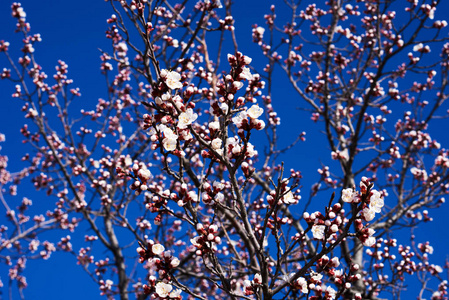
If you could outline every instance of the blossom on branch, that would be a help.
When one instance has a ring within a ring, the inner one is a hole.
[[[179,129],[183,129],[187,128],[187,126],[192,124],[198,117],[198,114],[194,113],[192,109],[190,108],[189,108],[185,111],[187,112],[183,112],[179,115],[178,120],[179,120],[177,126]]]
[[[178,73],[174,71],[169,71],[164,69],[162,70],[161,71],[161,77],[165,79],[165,82],[168,87],[173,90],[175,89],[179,89],[183,87],[183,85],[180,81],[181,79],[181,75]]]
[[[313,225],[312,228],[313,237],[316,239],[320,240],[324,239],[324,235],[326,226],[322,225]]]

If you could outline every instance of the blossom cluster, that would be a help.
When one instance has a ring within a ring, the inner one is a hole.
[[[159,299],[181,299],[181,290],[177,289],[173,291],[172,280],[172,273],[174,270],[180,263],[179,259],[173,255],[171,251],[167,250],[160,243],[156,243],[152,240],[148,240],[146,245],[142,245],[136,250],[140,257],[139,261],[145,264],[147,269],[154,270],[160,276],[158,281],[155,276],[151,276],[147,284],[143,285],[143,289],[146,294],[151,294]]]

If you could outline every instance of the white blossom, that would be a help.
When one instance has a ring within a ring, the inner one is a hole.
[[[217,130],[220,128],[220,125],[218,121],[213,121],[215,122],[210,122],[208,126],[210,129]]]
[[[342,200],[345,202],[349,203],[353,202],[356,194],[353,190],[352,188],[347,188],[342,191]]]
[[[250,71],[251,70],[247,67],[244,67],[242,73],[240,75],[241,78],[248,80],[253,80],[254,78]]]
[[[232,84],[234,88],[238,90],[242,88],[243,87],[243,83],[239,81],[234,81]]]
[[[162,142],[163,146],[166,151],[171,151],[175,150],[177,145],[177,141],[176,139],[168,138],[164,138]]]
[[[225,103],[220,103],[219,106],[221,110],[223,113],[223,114],[227,114],[229,109],[229,106]]]
[[[314,225],[312,226],[312,230],[313,236],[314,238],[319,240],[324,239],[324,235],[325,227],[324,225]]]
[[[183,84],[179,81],[181,80],[181,75],[178,73],[174,71],[169,71],[165,70],[166,73],[165,80],[166,85],[171,89],[177,89],[182,88]],[[161,71],[161,75],[162,77],[162,73]]]
[[[178,136],[173,132],[173,130],[166,126],[162,124],[160,125],[159,126],[159,130],[163,132],[164,136],[164,138],[162,142],[163,146],[166,151],[172,151],[176,149],[177,144],[177,140]]]
[[[184,129],[188,127],[187,126],[191,124],[197,119],[198,115],[196,113],[195,114],[191,108],[187,108],[186,112],[181,113],[178,118],[178,123],[177,127],[180,129]]]
[[[336,291],[331,287],[329,285],[326,289],[326,293],[332,298],[330,299],[335,299],[336,295]]]
[[[247,113],[246,111],[242,111],[237,114],[237,115],[232,118],[232,122],[237,126],[239,126],[243,121],[247,119]]]
[[[307,280],[305,278],[301,277],[299,277],[296,281],[297,285],[301,288],[299,289],[302,293],[307,294],[308,292],[308,287]]]
[[[370,203],[369,205],[370,209],[377,213],[381,213],[381,209],[384,205],[384,201],[382,197],[381,193],[376,190],[374,190],[370,192],[372,193],[372,194],[370,198]]]
[[[248,65],[252,62],[252,58],[249,57],[245,55],[243,57],[243,62],[247,65]]]
[[[182,291],[179,289],[177,289],[175,290],[171,292],[170,291],[169,297],[172,298],[178,298],[180,295]]]
[[[250,118],[255,119],[262,115],[263,111],[263,108],[260,108],[257,104],[255,105],[254,105],[250,108],[247,110],[247,114]]]
[[[365,240],[363,244],[368,247],[369,247],[373,246],[376,242],[376,239],[372,236],[369,237]]]
[[[150,170],[149,170],[145,168],[141,168],[143,169],[139,169],[138,174],[141,177],[145,180],[147,180],[151,177],[151,173]]]
[[[314,282],[320,282],[323,277],[323,275],[319,273],[315,272],[313,272],[311,277]]]
[[[364,217],[366,221],[370,221],[374,219],[375,215],[375,211],[373,209],[369,208],[364,208],[362,212]]]
[[[252,157],[256,156],[258,153],[257,149],[256,151],[253,144],[252,146],[252,144],[248,142],[246,151],[246,155],[251,158]]]
[[[198,241],[200,237],[198,236],[196,237],[195,237],[191,239],[190,240],[190,241],[194,246],[199,247],[200,245],[198,242]]]
[[[214,198],[215,201],[220,203],[224,201],[224,194],[220,192],[216,194]]]
[[[219,138],[214,138],[216,139],[212,140],[211,145],[211,147],[215,150],[220,149],[222,146],[222,140]]]
[[[265,31],[265,28],[264,28],[260,26],[256,28],[255,31],[262,37]]]
[[[159,244],[154,244],[152,247],[152,251],[155,255],[159,255],[163,253],[165,249],[163,245]]]
[[[173,287],[169,284],[167,284],[163,282],[158,282],[156,285],[156,293],[157,293],[159,297],[164,298],[169,296],[170,292],[171,292]]]
[[[424,45],[422,43],[418,43],[420,44],[416,44],[413,48],[413,52],[414,51],[416,52],[421,50],[422,48],[423,50]]]
[[[285,204],[292,204],[296,203],[296,199],[294,197],[292,192],[290,191],[288,192],[284,195],[282,199]]]
[[[196,192],[194,191],[189,191],[188,193],[188,197],[194,202],[198,202],[198,196]]]
[[[178,258],[174,257],[171,261],[170,263],[171,267],[175,268],[176,267],[180,264],[180,262]]]

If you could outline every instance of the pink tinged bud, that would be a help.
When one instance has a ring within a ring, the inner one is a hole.
[[[334,223],[331,227],[331,231],[334,233],[338,232],[338,226],[335,224]]]
[[[266,125],[264,121],[262,120],[257,120],[256,127],[255,125],[256,130],[262,130],[264,129]]]
[[[334,268],[338,267],[340,264],[339,259],[336,257],[335,257],[331,260],[332,262],[332,264]]]

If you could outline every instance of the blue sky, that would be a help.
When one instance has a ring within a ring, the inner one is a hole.
[[[64,60],[69,66],[69,77],[73,78],[76,86],[80,87],[82,96],[74,106],[77,111],[83,107],[94,107],[98,98],[106,96],[106,87],[100,69],[99,48],[110,51],[110,43],[103,35],[108,26],[105,21],[112,13],[108,3],[101,1],[91,1],[87,0],[69,1],[43,0],[39,1],[26,0],[21,2],[27,14],[27,19],[31,24],[32,32],[41,34],[44,41],[36,47],[37,57],[47,74],[52,74],[58,59]],[[293,109],[299,106],[298,97],[286,84],[273,86],[274,106],[282,120],[280,139],[281,145],[287,145],[302,131],[307,131],[307,140],[280,158],[286,162],[286,170],[294,167],[302,171],[305,178],[302,182],[305,191],[319,178],[316,169],[320,167],[320,162],[329,163],[330,157],[327,144],[319,128],[310,126],[309,113]],[[92,299],[103,299],[98,294],[98,286],[93,283],[88,276],[75,262],[75,258],[62,253],[55,253],[49,261],[29,261],[27,269],[29,287],[25,292],[27,299],[61,299],[61,295],[67,300],[85,298]],[[22,104],[10,97],[14,87],[8,82],[0,81],[0,133],[5,133],[7,142],[2,144],[2,154],[10,156],[9,169],[14,170],[21,168],[20,158],[23,154],[22,137],[18,132],[24,122],[20,108]],[[263,15],[269,12],[270,4],[266,1],[254,1],[239,1],[234,10],[240,51],[252,57],[255,64],[265,61],[260,55],[258,49],[251,41],[251,25],[257,23],[261,25],[264,23]],[[435,248],[433,263],[443,264],[447,257],[449,244],[447,237],[442,239],[438,228],[447,228],[447,204],[433,214],[435,221],[417,232],[417,236],[432,242]],[[17,35],[13,34],[15,23],[10,13],[10,1],[2,0],[0,4],[0,40],[10,40],[12,52],[18,52],[20,45]],[[447,119],[438,122],[434,134],[442,145],[447,148],[449,144],[445,129],[448,125]],[[41,194],[36,194],[30,186],[20,190],[21,195],[31,194],[30,198],[46,197]],[[0,264],[0,276],[5,283],[7,269]],[[0,60],[0,68],[5,67],[3,56]],[[278,81],[285,80],[284,76],[279,74]],[[4,216],[0,210],[0,222]],[[53,203],[55,199],[42,199],[47,200]],[[228,52],[234,52],[231,46]],[[277,12],[282,17],[284,12]],[[409,235],[405,232],[404,239]],[[247,14],[249,6],[251,13]]]

